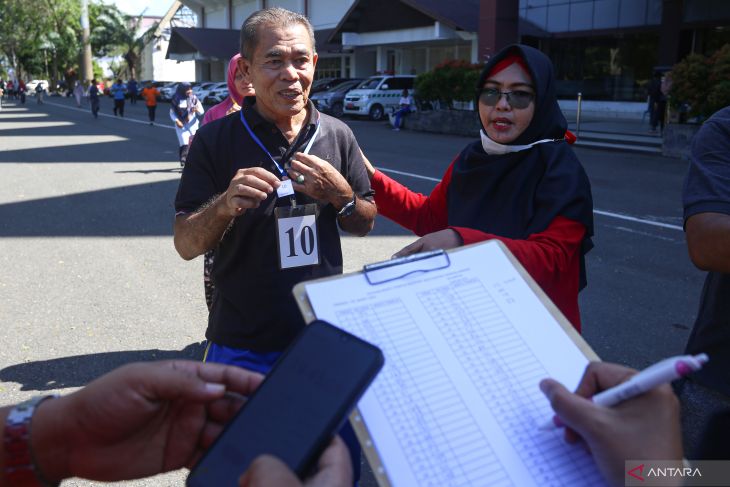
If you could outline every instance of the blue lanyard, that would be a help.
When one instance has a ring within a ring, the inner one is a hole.
[[[281,177],[288,177],[287,173],[276,161],[257,136],[253,132],[249,126],[244,116],[244,112],[243,108],[240,112],[240,117],[243,124],[251,137],[270,159],[281,175]],[[320,127],[319,119],[316,124],[316,128],[315,132],[308,143],[303,153],[308,154],[318,134]]]

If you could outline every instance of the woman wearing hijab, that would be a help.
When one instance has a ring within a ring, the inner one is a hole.
[[[180,148],[179,151],[180,165],[184,167],[190,142],[193,136],[199,127],[198,116],[203,115],[204,111],[201,103],[193,93],[192,88],[190,83],[185,82],[179,84],[171,102],[170,116],[172,120],[176,125],[176,132]]]
[[[229,96],[224,100],[208,110],[205,115],[201,126],[212,121],[223,117],[229,114],[240,110],[244,98],[248,96],[254,96],[255,94],[252,84],[248,82],[238,68],[238,62],[241,54],[237,54],[230,59],[227,72],[227,84]]]
[[[247,81],[241,72],[238,68],[238,61],[241,54],[236,54],[229,62],[227,73],[227,84],[229,96],[224,100],[208,110],[205,114],[201,126],[240,110],[242,105],[243,99],[248,96],[254,96],[255,92],[251,83]],[[211,275],[214,259],[214,250],[210,250],[204,254],[204,286],[206,303],[209,310],[211,309],[214,289],[214,285],[211,279]]]
[[[450,248],[496,238],[504,243],[574,326],[580,331],[578,292],[586,285],[584,255],[592,246],[593,223],[590,184],[583,168],[565,139],[567,123],[557,103],[553,68],[549,59],[538,50],[522,45],[512,45],[499,52],[486,65],[478,81],[476,97],[481,125],[481,140],[469,144],[454,160],[429,197],[415,193],[367,165],[379,212],[422,237],[396,254],[403,255],[439,248]]]

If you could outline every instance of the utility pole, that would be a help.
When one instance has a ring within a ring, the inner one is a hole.
[[[81,68],[82,79],[86,82],[90,82],[93,76],[93,72],[91,55],[90,34],[90,30],[88,12],[88,0],[81,0],[81,16],[82,38],[83,47]]]

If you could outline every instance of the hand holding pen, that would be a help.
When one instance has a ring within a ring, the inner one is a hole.
[[[632,376],[626,381],[593,395],[591,399],[594,404],[605,407],[610,407],[635,397],[661,385],[666,384],[699,370],[710,359],[705,353],[694,356],[688,355],[667,358],[651,366]],[[547,430],[562,426],[559,416],[555,417],[544,425],[540,429]]]
[[[673,362],[666,362],[660,367],[646,369],[642,379],[635,370],[614,364],[595,362],[588,365],[575,393],[571,393],[561,384],[551,379],[542,380],[540,387],[565,428],[565,438],[570,444],[582,440],[591,452],[601,472],[611,485],[624,485],[624,461],[632,459],[655,460],[681,460],[683,456],[679,416],[679,404],[669,384],[672,379],[663,380],[659,386],[640,392],[648,384],[655,381],[654,374],[658,371],[663,375],[673,368],[678,377],[687,373],[686,367],[679,362],[694,368],[695,362],[688,362],[686,357],[676,357]],[[613,402],[619,397],[627,398],[622,402],[614,403],[614,407],[606,407],[593,401],[599,393],[609,390],[622,384],[628,384],[603,396],[600,400]],[[631,399],[624,395],[627,390],[636,395]],[[639,386],[635,387],[639,378]]]

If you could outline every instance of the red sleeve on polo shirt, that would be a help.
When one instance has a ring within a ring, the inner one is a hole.
[[[420,236],[447,228],[448,219],[447,193],[453,169],[453,161],[441,180],[436,186],[429,196],[414,192],[387,176],[380,171],[376,171],[371,182],[372,187],[375,192],[375,201],[378,207],[378,212]]]

